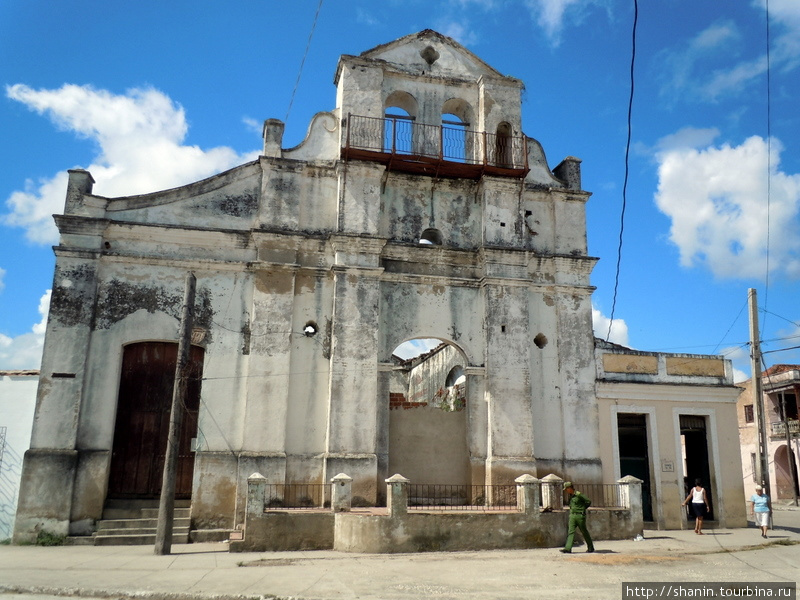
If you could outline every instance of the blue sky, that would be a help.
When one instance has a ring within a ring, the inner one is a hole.
[[[429,27],[456,39],[499,71],[524,80],[523,131],[543,144],[551,169],[568,155],[582,158],[583,188],[593,193],[587,207],[589,254],[601,258],[593,274],[596,331],[605,337],[612,308],[625,168],[633,0],[325,0],[290,110],[290,103],[319,0],[284,2],[262,0],[141,2],[5,0],[0,4],[0,128],[5,138],[0,151],[0,369],[38,368],[57,235],[50,215],[63,209],[67,168],[90,169],[98,195],[118,196],[164,189],[197,180],[255,158],[261,146],[260,127],[265,118],[287,119],[285,146],[301,143],[312,114],[335,107],[334,73],[339,54],[354,54]],[[748,373],[747,289],[758,289],[766,364],[800,363],[798,350],[777,351],[800,344],[800,304],[796,299],[800,274],[800,135],[800,1],[770,0],[770,99],[767,103],[767,27],[763,0],[661,0],[640,2],[628,191],[620,275],[612,340],[640,350],[726,354],[743,377]]]

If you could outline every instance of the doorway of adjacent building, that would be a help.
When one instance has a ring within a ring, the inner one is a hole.
[[[467,383],[464,373],[465,357],[456,347],[438,340],[412,340],[423,352],[415,356],[396,348],[393,357],[398,367],[391,375],[389,394],[388,470],[390,474],[398,473],[418,484],[466,485],[470,484],[469,453],[467,443]]]
[[[648,449],[647,432],[647,420],[645,414],[629,414],[619,413],[617,417],[620,476],[632,475],[642,481],[642,498],[643,520],[648,521],[653,521],[650,465],[650,454]]]
[[[129,345],[124,348],[108,492],[108,498],[156,498],[160,495],[167,442],[172,394],[177,357],[177,344],[169,342],[143,342]],[[196,436],[203,361],[203,348],[192,347],[190,357],[191,365],[187,396],[179,442],[176,489],[176,498],[191,498],[194,460],[193,440]]]
[[[682,455],[685,476],[684,485],[684,499],[688,496],[689,491],[695,484],[695,480],[700,480],[701,484],[705,489],[709,505],[709,511],[706,518],[710,520],[714,520],[714,502],[710,477],[709,456],[706,423],[706,417],[699,415],[679,415]],[[690,518],[687,510],[687,517],[694,521],[694,517]]]
[[[784,444],[777,448],[774,454],[774,459],[776,482],[775,498],[794,498],[795,495],[800,495],[800,488],[797,484],[798,478],[798,473],[794,453]]]

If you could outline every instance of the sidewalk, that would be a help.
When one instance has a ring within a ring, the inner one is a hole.
[[[126,597],[179,600],[186,598],[288,598],[313,600],[346,599],[386,600],[420,598],[485,600],[489,599],[564,598],[565,591],[575,598],[621,598],[621,582],[669,581],[724,582],[798,581],[800,577],[800,510],[782,509],[775,512],[776,529],[763,541],[757,529],[709,530],[701,537],[691,531],[646,531],[644,541],[597,541],[597,553],[585,554],[579,546],[573,555],[562,555],[557,549],[382,555],[347,554],[330,551],[263,553],[227,553],[227,544],[175,545],[170,556],[154,556],[152,546],[105,547],[83,546],[50,547],[0,546],[0,599],[30,600],[19,593],[40,598],[64,595],[107,598]]]

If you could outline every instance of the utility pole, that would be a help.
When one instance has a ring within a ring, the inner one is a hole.
[[[164,467],[160,500],[154,554],[159,555],[170,555],[172,539],[178,450],[183,411],[187,395],[188,369],[191,344],[191,335],[193,326],[196,279],[193,273],[188,273],[186,280],[185,292],[180,327],[180,333],[170,416],[170,421]]]
[[[750,349],[753,403],[758,430],[757,443],[756,482],[764,488],[764,492],[771,498],[770,489],[770,481],[768,463],[766,423],[763,402],[763,390],[762,392],[760,337],[758,323],[758,310],[756,289],[750,288],[748,294],[749,317],[750,331]]]

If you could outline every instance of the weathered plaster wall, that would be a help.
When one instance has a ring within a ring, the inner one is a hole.
[[[467,485],[471,483],[468,441],[468,408],[466,402],[466,383],[446,386],[448,374],[456,367],[464,368],[464,356],[452,345],[444,345],[432,352],[407,372],[402,391],[389,397],[389,450],[388,471],[392,474],[398,473],[415,483],[432,484]]]
[[[411,513],[399,517],[371,516],[348,513],[336,513],[333,549],[344,552],[393,553],[535,548],[540,547],[557,547],[563,544],[566,537],[568,516],[563,510],[533,515],[519,513],[487,514],[453,513],[449,514]],[[615,539],[631,539],[641,532],[641,522],[628,510],[590,510],[587,520],[587,527],[594,540]]]

